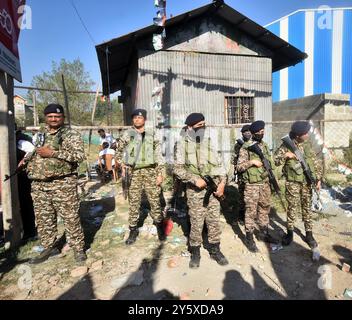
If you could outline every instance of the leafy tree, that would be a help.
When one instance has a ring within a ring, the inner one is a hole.
[[[94,84],[89,74],[85,69],[83,63],[78,59],[71,62],[62,59],[59,63],[55,62],[52,62],[52,70],[33,77],[31,85],[34,87],[63,90],[62,76],[64,74],[66,90],[68,91],[91,91]],[[94,95],[90,94],[68,93],[68,101],[71,119],[71,123],[74,125],[89,125],[90,123],[91,111],[94,100]],[[65,104],[64,94],[61,92],[37,91],[36,94],[37,101],[36,102],[40,122],[44,121],[43,111],[46,105],[50,103],[58,103],[64,106]],[[28,100],[32,101],[32,91],[28,91]]]

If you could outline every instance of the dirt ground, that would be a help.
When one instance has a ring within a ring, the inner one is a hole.
[[[209,258],[208,250],[201,248],[201,267],[195,271],[188,268],[189,254],[187,250],[187,234],[189,230],[187,216],[173,216],[174,228],[165,243],[159,243],[150,217],[146,215],[148,209],[142,209],[142,215],[145,220],[138,239],[134,246],[127,247],[124,242],[128,235],[128,203],[122,196],[120,183],[111,183],[103,185],[97,182],[90,182],[85,185],[82,196],[81,213],[86,240],[88,260],[83,266],[75,264],[72,251],[62,242],[63,249],[61,255],[51,258],[43,264],[34,266],[27,264],[28,260],[37,254],[39,242],[32,242],[22,247],[17,254],[17,259],[7,253],[0,253],[0,299],[24,299],[28,300],[47,299],[154,299],[158,300],[167,299],[197,300],[204,299],[257,299],[280,300],[287,299],[348,300],[345,289],[352,289],[352,271],[342,270],[343,263],[352,264],[352,218],[340,212],[315,216],[315,236],[319,244],[321,259],[315,263],[312,259],[312,252],[304,241],[304,228],[299,218],[293,244],[275,252],[266,244],[257,241],[260,252],[255,254],[249,252],[244,243],[244,227],[237,223],[237,213],[234,205],[237,196],[234,184],[227,189],[229,202],[224,205],[221,221],[223,231],[221,243],[222,250],[229,261],[229,265],[222,267]],[[285,215],[275,201],[275,205],[271,213],[271,228],[277,237],[283,235],[285,223]],[[59,232],[63,233],[62,221],[59,221]],[[165,193],[166,200],[170,199],[170,194]]]

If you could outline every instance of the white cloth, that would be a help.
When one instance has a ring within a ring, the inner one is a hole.
[[[17,148],[26,153],[27,154],[33,152],[35,149],[34,145],[30,142],[25,140],[19,140],[17,144]]]
[[[116,141],[111,134],[107,134],[106,133],[105,138],[100,137],[100,145],[103,145],[104,141],[105,142],[109,143],[109,147],[111,147],[113,143],[117,142]]]
[[[106,165],[105,164],[105,160],[104,162],[103,156],[109,154],[107,155],[112,155],[114,157],[116,152],[115,151],[115,150],[108,148],[106,148],[99,152],[99,157],[101,160],[102,164]],[[112,166],[115,166],[115,160],[116,159],[112,158]]]

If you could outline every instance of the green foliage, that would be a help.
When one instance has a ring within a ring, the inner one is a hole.
[[[97,103],[96,111],[95,116],[95,123],[98,125],[107,125],[107,117],[109,108],[109,104],[108,101],[102,101],[100,98]],[[121,107],[121,105],[119,104],[117,99],[113,99],[111,100],[112,112],[112,125],[115,126],[124,125],[123,114]]]
[[[67,91],[90,91],[95,83],[92,80],[89,74],[85,69],[83,64],[78,58],[72,62],[70,62],[63,59],[58,63],[52,61],[52,70],[33,77],[31,85],[34,87],[62,90],[62,74],[65,79],[65,84]],[[88,94],[68,93],[68,100],[71,119],[71,123],[74,125],[90,125],[91,112],[94,101],[94,95]],[[64,96],[62,92],[36,91],[38,113],[40,122],[44,122],[43,109],[44,111],[45,106],[51,103],[58,103],[64,106],[65,102]],[[29,91],[27,96],[28,100],[32,101],[32,91]]]

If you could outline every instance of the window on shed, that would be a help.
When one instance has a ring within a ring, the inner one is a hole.
[[[225,98],[225,106],[226,120],[227,124],[231,124],[250,123],[254,121],[254,97],[247,97],[229,96]]]

